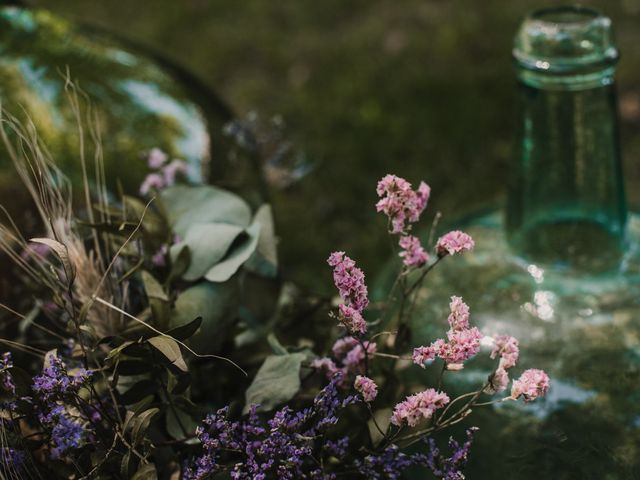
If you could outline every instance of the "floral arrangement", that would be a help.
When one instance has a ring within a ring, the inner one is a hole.
[[[147,157],[151,172],[140,187],[140,198],[123,195],[116,201],[107,194],[98,160],[96,185],[86,180],[81,216],[74,213],[69,185],[34,133],[5,112],[1,134],[18,175],[33,198],[40,216],[39,235],[28,241],[12,220],[0,226],[0,248],[13,263],[20,293],[1,301],[4,312],[12,318],[1,342],[9,348],[0,360],[2,438],[0,464],[6,478],[185,479],[394,479],[415,468],[438,479],[462,479],[476,429],[468,427],[465,439],[450,439],[447,449],[437,445],[433,434],[465,420],[475,408],[505,401],[532,401],[548,392],[549,379],[543,371],[529,368],[509,384],[518,359],[518,341],[511,336],[485,337],[471,322],[470,309],[460,296],[451,297],[448,331],[428,345],[412,345],[409,321],[417,292],[436,264],[474,248],[473,238],[461,231],[450,231],[428,246],[411,232],[427,205],[431,189],[422,181],[415,191],[409,182],[391,174],[377,184],[377,211],[387,218],[389,235],[397,241],[400,270],[386,301],[370,301],[364,273],[344,251],[331,253],[328,259],[339,300],[318,298],[279,278],[273,217],[268,204],[252,207],[239,196],[213,186],[180,184],[187,165],[154,148]],[[446,377],[460,371],[485,345],[495,368],[475,390],[453,398],[445,391]],[[410,369],[434,369],[436,381],[419,389],[403,385],[401,372]],[[79,161],[89,170],[83,154]]]

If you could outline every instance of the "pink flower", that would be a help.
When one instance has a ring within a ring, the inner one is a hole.
[[[163,244],[153,256],[152,255],[151,261],[154,266],[159,267],[164,267],[166,264],[166,256],[169,250],[167,244]]]
[[[335,358],[342,358],[350,351],[354,348],[359,345],[358,340],[351,336],[347,336],[339,339],[335,342],[332,348],[332,352]]]
[[[154,148],[149,151],[147,159],[149,167],[153,169],[158,169],[162,167],[166,162],[168,158],[167,154],[158,148]]]
[[[414,236],[406,235],[408,236],[401,236],[399,242],[400,247],[405,249],[398,255],[404,259],[403,262],[407,267],[419,267],[425,264],[428,260],[429,256],[422,246],[419,239]]]
[[[342,360],[342,362],[347,371],[354,372],[363,371],[364,367],[365,351],[362,346],[358,343],[354,348],[350,350]],[[364,341],[363,343],[368,354],[371,355],[377,351],[377,343]]]
[[[333,267],[333,274],[334,282],[345,304],[340,306],[340,322],[352,333],[366,333],[366,323],[362,315],[362,311],[368,306],[368,292],[367,287],[364,281],[364,274],[361,269],[357,268],[354,261],[344,254],[344,252],[333,252],[329,257],[327,261],[329,265]]]
[[[359,311],[345,304],[341,304],[339,307],[339,314],[340,324],[347,328],[348,331],[353,334],[355,333],[364,334],[367,330],[367,326],[366,322]]]
[[[323,357],[325,358],[320,358],[316,359],[311,363],[311,367],[326,372],[329,378],[333,377],[339,370],[331,359],[327,357]]]
[[[461,297],[451,296],[450,309],[451,312],[448,318],[448,321],[453,331],[468,329],[469,327],[469,307],[466,305]]]
[[[162,169],[166,186],[171,186],[175,184],[176,177],[178,173],[186,176],[187,170],[187,164],[181,160],[175,159],[171,162]]]
[[[376,192],[381,199],[376,203],[376,211],[385,213],[392,224],[391,233],[397,234],[408,231],[410,226],[406,225],[407,222],[414,223],[418,221],[421,213],[426,207],[430,193],[430,187],[422,181],[417,191],[412,190],[411,184],[404,179],[393,175],[387,175],[378,182]]]
[[[441,356],[447,363],[455,364],[462,363],[477,354],[480,349],[480,342],[482,335],[477,326],[469,329],[448,332],[448,337],[449,341]]]
[[[437,392],[435,389],[431,388],[424,391],[407,397],[406,400],[396,405],[390,421],[397,426],[406,424],[412,427],[417,425],[420,420],[431,418],[437,409],[444,407],[449,402],[449,398],[444,392]]]
[[[498,393],[503,391],[507,388],[509,381],[508,373],[505,369],[499,368],[489,377],[489,385],[485,388],[485,392],[489,394],[493,394]]]
[[[412,356],[413,362],[423,368],[425,368],[425,363],[434,360],[436,356],[435,348],[431,346],[421,346],[414,349]]]
[[[438,357],[445,361],[449,370],[459,370],[463,368],[463,362],[476,355],[480,349],[480,342],[482,335],[477,327],[454,331],[450,329],[447,334],[449,342],[442,339],[438,339],[429,346],[425,346],[414,349],[413,358],[413,362],[424,367],[424,363],[436,357]]]
[[[436,249],[437,255],[440,257],[446,256],[447,254],[452,255],[473,249],[475,244],[471,236],[461,231],[458,230],[452,231],[439,238],[437,242]]]
[[[505,369],[509,369],[515,366],[517,362],[519,354],[519,343],[517,339],[508,335],[500,335],[495,338],[495,343],[494,348],[490,355],[490,359],[495,359],[499,354],[500,358],[499,368]]]
[[[365,376],[357,375],[354,384],[354,388],[360,393],[361,393],[365,402],[370,402],[374,401],[378,393],[378,388],[374,381],[369,378]]]
[[[165,182],[163,176],[157,173],[152,173],[147,175],[147,176],[141,185],[139,191],[141,195],[146,196],[152,189],[159,190],[165,187]]]
[[[377,345],[373,342],[363,341],[362,344],[355,338],[351,336],[347,336],[336,341],[332,348],[332,350],[335,361],[328,358],[316,359],[312,364],[314,367],[326,372],[329,379],[338,372],[342,373],[342,381],[339,383],[344,387],[348,386],[348,378],[350,374],[364,372],[365,347],[369,355],[374,354],[377,350]]]
[[[521,375],[519,379],[513,381],[511,393],[511,398],[516,399],[523,395],[525,402],[530,402],[541,396],[544,396],[547,392],[549,388],[549,377],[544,371],[537,369],[528,369]]]

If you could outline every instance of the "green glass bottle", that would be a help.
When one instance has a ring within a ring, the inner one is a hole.
[[[510,188],[506,221],[509,243],[516,254],[539,263],[593,272],[609,270],[618,265],[624,251],[627,214],[622,175],[618,134],[616,92],[614,78],[618,52],[614,44],[610,19],[593,10],[581,7],[562,7],[541,10],[528,15],[515,37],[514,54],[521,91],[522,113],[520,152],[514,166]]]

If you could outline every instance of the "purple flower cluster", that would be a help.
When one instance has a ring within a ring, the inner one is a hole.
[[[440,452],[432,438],[428,438],[429,451],[426,456],[426,464],[431,471],[438,479],[445,480],[463,480],[466,478],[462,472],[467,462],[470,449],[473,439],[474,432],[478,428],[472,427],[466,431],[467,438],[465,442],[461,444],[454,439],[450,437],[449,444],[453,454],[449,457],[444,457]]]
[[[336,478],[333,474],[326,472],[317,460],[331,455],[345,455],[349,439],[327,440],[323,438],[328,429],[337,423],[340,410],[359,401],[356,396],[339,397],[337,387],[338,375],[315,397],[311,406],[300,411],[294,411],[288,407],[283,408],[264,424],[260,419],[253,405],[246,420],[228,420],[228,407],[208,416],[196,433],[203,446],[205,453],[185,467],[184,480],[203,480],[217,473],[228,472],[232,479],[245,479],[262,480],[270,478],[326,480]]]
[[[62,359],[56,355],[48,355],[49,365],[43,369],[42,373],[34,377],[32,389],[45,402],[53,400],[62,399],[77,394],[80,389],[86,386],[92,373],[81,367],[68,371]]]
[[[426,439],[429,449],[427,453],[404,454],[396,445],[391,445],[380,453],[367,455],[364,459],[356,459],[354,463],[359,473],[368,480],[395,480],[400,479],[403,471],[412,466],[420,466],[428,468],[435,477],[442,480],[461,480],[465,478],[463,471],[468,459],[470,449],[473,439],[473,432],[478,429],[474,427],[467,430],[467,437],[464,443],[460,444],[451,437],[449,443],[452,453],[450,457],[443,456],[432,438]]]
[[[77,401],[80,391],[88,386],[91,379],[91,372],[81,367],[69,369],[62,359],[57,354],[49,354],[47,358],[48,365],[44,367],[41,374],[34,377],[32,387],[34,398],[26,397],[25,400],[32,404],[39,422],[46,430],[49,435],[50,455],[52,459],[61,458],[71,451],[81,447],[91,441],[93,437],[91,421],[100,421],[100,416],[95,409],[85,401],[79,405]]]
[[[63,405],[56,405],[45,414],[40,414],[39,419],[41,423],[50,429],[50,442],[51,446],[50,453],[52,459],[57,459],[63,456],[70,451],[81,447],[91,439],[91,435],[85,426],[85,422],[79,417],[74,419]]]
[[[0,381],[5,391],[15,394],[16,390],[12,375],[9,371],[13,366],[13,362],[12,357],[10,352],[5,352],[0,359]]]

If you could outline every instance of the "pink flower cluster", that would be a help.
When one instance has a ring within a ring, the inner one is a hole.
[[[436,245],[436,252],[439,257],[442,257],[448,255],[454,255],[465,251],[469,251],[474,248],[475,244],[471,236],[461,231],[457,230],[448,233],[439,238]]]
[[[438,339],[429,346],[423,346],[415,348],[412,356],[413,362],[424,368],[425,363],[438,357],[444,360],[449,370],[458,370],[463,368],[463,362],[474,356],[479,352],[482,335],[478,328],[469,326],[469,309],[460,296],[451,298],[450,308],[451,312],[448,318],[450,328],[447,333],[448,342],[443,339]]]
[[[525,402],[530,402],[541,396],[544,396],[547,392],[549,388],[549,377],[544,371],[537,369],[528,369],[521,375],[519,379],[513,381],[511,392],[511,399],[517,399],[521,396],[524,398]]]
[[[367,287],[364,280],[364,274],[360,268],[356,267],[355,262],[342,252],[333,252],[329,257],[327,261],[329,265],[333,267],[333,274],[334,282],[338,290],[341,297],[345,303],[339,306],[340,322],[353,334],[365,334],[367,327],[366,322],[362,316],[362,313],[369,303]]]
[[[399,246],[404,250],[398,255],[403,258],[403,263],[408,267],[421,267],[428,261],[429,255],[422,246],[419,239],[417,237],[410,235],[400,236]]]
[[[346,380],[350,375],[364,373],[365,350],[362,345],[365,347],[369,356],[377,351],[377,346],[375,342],[362,341],[362,344],[355,338],[351,336],[347,336],[336,341],[332,348],[332,351],[335,361],[327,357],[317,359],[312,362],[312,367],[316,368],[326,373],[328,378],[332,377],[337,373],[342,373],[342,384],[346,386]],[[336,362],[340,365],[339,367]]]
[[[363,398],[365,402],[370,402],[374,401],[378,393],[378,388],[374,381],[369,378],[365,376],[357,375],[355,380],[354,385],[355,390],[362,394]]]
[[[383,212],[389,219],[391,223],[391,233],[397,234],[404,233],[411,228],[407,223],[414,223],[418,221],[421,213],[426,207],[430,194],[430,188],[426,183],[421,182],[417,190],[413,190],[410,183],[404,179],[396,176],[388,174],[379,181],[377,187],[377,195],[382,198],[377,202],[376,206],[377,212]]]
[[[517,362],[519,354],[519,343],[516,338],[508,335],[501,335],[496,337],[494,347],[489,357],[493,359],[499,356],[500,360],[498,367],[489,380],[489,385],[486,389],[487,393],[494,394],[503,391],[507,388],[509,381],[507,370],[514,367]]]
[[[376,205],[377,212],[382,212],[388,217],[391,225],[390,233],[400,235],[399,246],[404,250],[399,254],[403,259],[404,265],[411,268],[421,267],[428,261],[429,255],[422,246],[418,238],[407,234],[411,227],[410,223],[414,223],[418,221],[422,212],[426,207],[430,194],[430,188],[425,182],[421,182],[417,190],[413,190],[410,183],[404,179],[393,175],[387,175],[378,182],[377,193],[381,198]]]
[[[443,392],[439,392],[432,388],[426,390],[409,396],[402,402],[397,404],[391,417],[391,423],[397,426],[405,424],[411,427],[416,426],[420,420],[431,418],[437,409],[444,407],[450,400],[448,396]]]
[[[165,152],[157,148],[153,148],[149,153],[147,158],[148,166],[152,169],[158,171],[148,174],[142,183],[139,190],[141,195],[145,196],[152,190],[159,190],[174,185],[178,174],[187,174],[187,166],[185,162],[181,160],[175,159],[167,164],[168,156]]]

